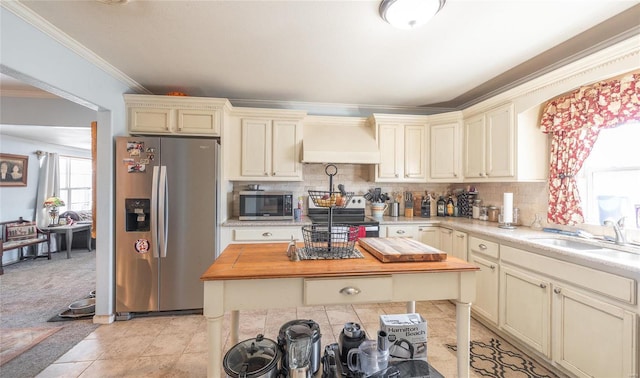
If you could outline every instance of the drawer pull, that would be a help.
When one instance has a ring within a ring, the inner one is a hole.
[[[465,237],[464,235],[459,234],[455,236],[458,238],[462,238],[461,239]]]
[[[262,234],[262,236],[267,237],[271,237],[272,235],[272,233],[270,232],[266,232]]]
[[[339,292],[344,295],[350,295],[348,296],[360,294],[359,293],[362,291],[360,289],[353,287],[343,287]]]
[[[486,250],[487,248],[487,246],[483,244],[479,244],[478,247],[482,250]]]
[[[561,289],[559,288],[554,288],[554,293],[559,294],[561,293]]]
[[[399,234],[404,234],[405,232],[405,230],[397,230],[396,233]]]
[[[541,283],[540,282],[539,287],[545,289],[547,288],[547,284],[543,283]]]

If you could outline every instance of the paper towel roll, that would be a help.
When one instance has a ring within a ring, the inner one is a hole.
[[[513,222],[513,193],[504,193],[503,196],[503,222],[508,224]]]

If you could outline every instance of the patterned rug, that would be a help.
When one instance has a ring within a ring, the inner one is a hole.
[[[1,366],[36,345],[61,329],[61,327],[50,328],[32,327],[30,328],[2,328],[0,331],[0,366]]]
[[[558,378],[558,376],[527,357],[508,343],[497,339],[492,338],[488,344],[480,341],[471,341],[470,355],[471,367],[476,373],[482,376],[489,377],[514,378],[519,377],[544,378]],[[448,349],[454,352],[458,349],[455,344],[445,344]]]

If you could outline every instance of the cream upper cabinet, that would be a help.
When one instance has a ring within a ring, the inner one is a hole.
[[[127,112],[129,132],[133,134],[156,135],[218,136],[220,137],[224,110],[230,106],[229,102],[225,99],[172,96],[132,95],[124,95]]]
[[[426,117],[418,116],[393,116],[374,114],[377,131],[377,139],[382,161],[375,166],[375,182],[426,182],[427,144],[427,128]]]
[[[302,168],[300,160],[300,149],[302,138],[302,123],[297,121],[243,118],[241,125],[242,129],[241,150],[241,174],[243,178],[302,180]]]
[[[538,118],[539,108],[533,108],[516,115],[513,104],[509,103],[469,117],[464,119],[464,136],[463,161],[464,181],[469,182],[496,181],[545,181],[548,176],[548,152],[549,144],[548,137],[539,130]]]
[[[508,178],[514,176],[514,129],[513,106],[509,104],[487,112],[482,115],[474,117],[465,122],[465,177],[469,179],[480,178]]]
[[[429,182],[457,182],[461,181],[463,177],[461,163],[461,148],[462,144],[461,125],[461,120],[455,120],[460,117],[455,114],[442,119],[430,121],[429,132]],[[445,118],[455,118],[446,122]],[[447,115],[439,115],[439,119]]]
[[[307,113],[297,111],[249,108],[234,108],[225,122],[224,133],[225,137],[223,145],[223,170],[225,179],[235,181],[301,181],[303,176],[302,172],[301,155],[303,127],[303,120]]]

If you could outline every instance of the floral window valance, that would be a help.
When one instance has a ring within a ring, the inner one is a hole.
[[[541,131],[552,134],[549,179],[549,205],[547,218],[550,223],[573,225],[584,222],[575,176],[581,168],[584,161],[588,157],[601,129],[612,128],[633,120],[640,120],[640,72],[582,87],[568,94],[549,101],[544,109],[541,121]]]

